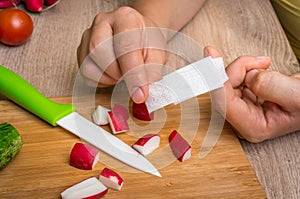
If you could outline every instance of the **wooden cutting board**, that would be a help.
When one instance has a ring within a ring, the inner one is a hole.
[[[159,148],[149,156],[150,161],[158,168],[163,177],[161,178],[137,171],[122,164],[101,152],[100,160],[93,170],[80,170],[69,165],[69,155],[73,145],[81,140],[60,127],[53,127],[13,103],[9,101],[0,101],[0,123],[9,122],[18,130],[22,137],[24,143],[20,152],[16,157],[7,167],[0,171],[0,198],[6,199],[11,198],[60,198],[60,193],[70,186],[92,176],[98,177],[99,173],[104,167],[108,167],[118,172],[125,181],[121,191],[109,190],[104,198],[250,198],[265,198],[265,194],[235,135],[229,125],[225,123],[221,136],[213,150],[203,160],[198,157],[201,145],[210,121],[210,95],[203,95],[198,99],[200,118],[196,124],[192,110],[186,116],[188,121],[182,121],[182,109],[178,106],[169,106],[162,112],[155,113],[155,121],[151,124],[130,119],[130,126],[135,125],[138,132],[134,132],[118,135],[121,139],[129,144],[133,144],[137,139],[138,133],[147,133],[154,129],[160,128],[161,144]],[[184,162],[177,161],[172,155],[169,148],[167,138],[172,130],[181,128],[181,125],[196,132],[192,140],[192,158]],[[110,107],[110,93],[102,93],[95,102]],[[71,103],[72,97],[51,98],[60,103]],[[163,124],[158,122],[160,118],[164,118]],[[110,131],[109,125],[105,129]],[[193,125],[199,125],[196,129]]]

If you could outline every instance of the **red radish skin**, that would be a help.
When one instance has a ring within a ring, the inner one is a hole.
[[[85,170],[92,170],[98,161],[99,159],[99,151],[94,147],[88,144],[82,143],[76,143],[73,147],[70,156],[70,165],[77,168]]]
[[[125,120],[129,120],[128,119],[130,115],[129,112],[124,106],[119,104],[115,104],[112,110],[113,113],[116,114],[120,114]]]
[[[44,4],[48,6],[52,5],[58,1],[59,0],[44,0]]]
[[[59,3],[60,3],[61,0],[44,0],[44,4],[48,7],[43,8],[40,12],[43,12],[48,10],[54,7]]]
[[[0,8],[8,8],[17,6],[21,1],[22,0],[0,0]]]
[[[120,133],[129,131],[129,127],[127,121],[128,120],[125,120],[123,116],[119,114],[115,114],[111,111],[108,112],[109,123],[111,128],[113,132],[113,134],[118,134]]]
[[[92,118],[94,123],[98,125],[107,125],[109,124],[108,113],[111,110],[103,106],[99,105],[97,107],[92,114]]]
[[[24,0],[25,5],[28,10],[32,12],[41,12],[43,8],[43,0]]]
[[[157,148],[159,147],[160,143],[160,136],[157,134],[148,134],[141,137],[134,145],[133,143],[133,148],[143,155],[146,156],[150,154],[152,152]]]
[[[187,141],[175,130],[173,130],[171,134],[169,136],[169,140],[170,146],[174,155],[178,160],[182,162],[187,160],[191,158],[191,147]]]
[[[123,185],[124,181],[119,174],[112,170],[107,168],[104,168],[100,174],[99,177],[100,182],[101,182],[107,187],[116,190],[121,190],[121,189]]]
[[[147,107],[145,103],[142,103],[138,104],[134,102],[133,102],[132,106],[133,116],[138,119],[144,121],[150,121],[154,119],[154,112],[149,113]]]
[[[91,177],[87,179],[70,187],[61,193],[61,195],[62,199],[98,199],[102,197],[108,192],[108,188],[103,185],[96,177]]]

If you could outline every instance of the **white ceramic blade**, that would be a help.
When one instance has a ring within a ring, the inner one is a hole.
[[[161,177],[161,175],[155,167],[143,156],[131,147],[113,135],[75,112],[74,112],[57,121],[57,124],[62,127],[76,135],[87,142],[93,145],[100,150],[106,153],[128,165],[139,170],[143,171],[156,176]]]

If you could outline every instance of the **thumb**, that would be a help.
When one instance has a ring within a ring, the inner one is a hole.
[[[263,99],[277,104],[285,108],[299,106],[300,90],[300,79],[293,77],[287,76],[278,72],[269,70],[267,71],[251,70],[246,74],[245,83],[248,88],[255,94],[259,97]]]

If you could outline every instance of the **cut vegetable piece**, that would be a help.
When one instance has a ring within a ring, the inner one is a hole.
[[[133,116],[138,119],[141,120],[146,121],[150,121],[154,119],[154,112],[149,113],[147,107],[145,103],[142,103],[138,104],[134,102],[133,102],[132,106]]]
[[[70,155],[70,165],[80,169],[87,170],[92,170],[97,163],[99,159],[99,151],[94,147],[88,144],[82,143],[76,143],[73,147],[73,148]]]
[[[103,185],[96,177],[91,177],[77,184],[76,184],[62,192],[61,195],[62,199],[88,199],[97,199],[103,196],[107,193],[108,189],[108,188]]]
[[[146,156],[152,152],[157,148],[159,147],[160,141],[160,136],[157,134],[147,134],[140,138],[133,146],[133,148],[137,150],[140,153],[145,156]]]
[[[171,148],[173,153],[178,160],[182,162],[191,158],[191,147],[187,141],[175,130],[173,130],[169,137],[169,141],[170,145]]]
[[[23,143],[21,137],[18,132],[11,124],[7,123],[2,123],[4,124],[0,124],[0,170],[7,166],[9,162],[13,159],[20,150],[22,146]]]
[[[129,127],[127,121],[128,120],[125,120],[123,116],[119,114],[115,114],[111,111],[108,112],[109,123],[113,132],[113,134],[118,134],[120,133],[129,131]]]
[[[108,125],[109,123],[108,116],[108,112],[111,110],[107,108],[100,105],[99,104],[92,114],[92,118],[94,123],[98,125]]]
[[[130,115],[128,110],[122,105],[118,104],[115,104],[112,110],[113,113],[115,114],[119,114],[126,120],[128,120],[129,116]]]
[[[99,177],[100,182],[101,182],[107,187],[116,190],[121,190],[122,186],[123,186],[124,180],[121,178],[119,174],[114,171],[107,168],[104,168],[100,174]]]

